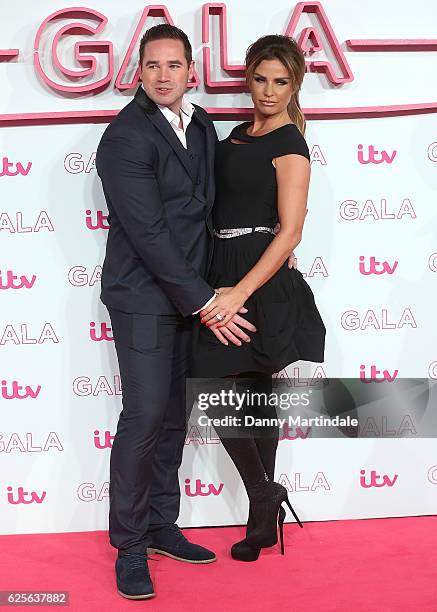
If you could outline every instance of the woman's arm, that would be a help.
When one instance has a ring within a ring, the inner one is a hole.
[[[306,212],[310,175],[310,163],[305,156],[294,154],[289,154],[275,159],[278,200],[278,215],[281,229],[256,264],[239,282],[234,288],[224,288],[210,306],[201,312],[202,322],[219,327],[225,324],[231,318],[253,293],[269,280],[280,268],[289,257],[290,252],[300,243]],[[216,314],[220,314],[223,318],[219,324],[216,318]]]

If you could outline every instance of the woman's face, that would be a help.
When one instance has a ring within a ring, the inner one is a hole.
[[[291,78],[287,69],[281,61],[277,59],[263,60],[256,68],[249,87],[255,108],[258,112],[264,115],[271,116],[278,114],[286,110],[292,96],[293,91]]]

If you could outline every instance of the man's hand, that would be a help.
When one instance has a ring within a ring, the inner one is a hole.
[[[297,261],[294,252],[292,251],[289,257],[288,262],[288,267],[289,269],[296,268],[297,266]]]
[[[250,342],[250,337],[244,332],[242,328],[255,333],[257,331],[255,326],[244,318],[239,315],[241,314],[235,314],[232,318],[226,325],[219,328],[215,326],[211,326],[210,328],[212,332],[221,343],[227,346],[229,345],[229,341],[238,346],[241,346],[243,341],[246,342]],[[243,307],[239,311],[239,313],[244,314],[249,311]]]

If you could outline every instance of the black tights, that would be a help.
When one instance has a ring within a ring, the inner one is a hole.
[[[279,435],[278,427],[274,425],[252,426],[248,427],[242,426],[231,428],[219,426],[215,427],[217,433],[224,447],[234,463],[243,481],[249,497],[256,491],[258,485],[274,479],[275,461]],[[234,376],[226,377],[226,381],[234,380],[237,392],[241,394],[248,388],[251,394],[256,393],[265,393],[268,398],[272,391],[272,380],[270,375],[266,375],[256,372],[244,372]],[[249,414],[257,418],[276,419],[276,407],[264,401],[259,407],[244,403],[238,415],[244,421],[244,415]],[[223,411],[223,407],[217,408],[209,407],[208,415],[214,417],[225,413],[233,415],[237,414],[234,409]]]

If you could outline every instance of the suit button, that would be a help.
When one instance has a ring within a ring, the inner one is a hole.
[[[201,182],[200,178],[197,178],[196,184],[199,185],[201,184]]]
[[[189,155],[189,156],[191,160],[193,160],[195,156],[192,154]]]

